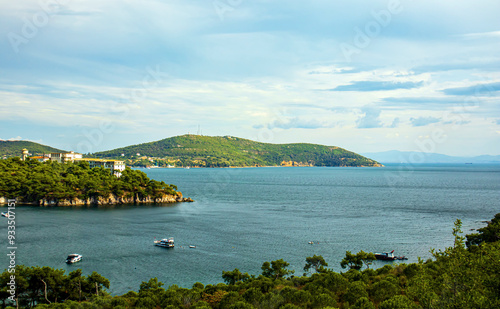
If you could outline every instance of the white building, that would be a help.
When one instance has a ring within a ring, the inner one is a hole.
[[[22,161],[28,158],[43,162],[48,160],[55,161],[61,163],[73,162],[78,161],[84,161],[88,162],[91,168],[98,167],[102,167],[111,171],[111,173],[120,178],[122,172],[126,166],[124,161],[120,160],[109,160],[89,158],[82,158],[82,154],[73,152],[74,151],[63,153],[51,153],[47,155],[42,156],[30,157],[27,149],[23,149],[22,156]]]
[[[119,177],[121,176],[121,172],[125,170],[126,165],[125,165],[124,161],[118,160],[93,159],[91,158],[83,158],[81,159],[77,159],[74,161],[85,161],[89,163],[90,167],[90,168],[99,167],[103,167],[103,168],[111,170],[111,171],[115,176]]]
[[[82,159],[82,154],[71,151],[72,152],[62,153],[52,153],[50,154],[50,158],[52,161],[56,161],[60,163],[71,162],[72,162],[75,160]]]

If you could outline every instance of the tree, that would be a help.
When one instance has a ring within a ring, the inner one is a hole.
[[[479,245],[485,242],[495,242],[500,240],[500,213],[499,213],[489,222],[488,222],[487,226],[479,229],[478,230],[479,233],[474,233],[466,236],[467,239],[466,244],[468,248]]]
[[[268,262],[264,262],[261,268],[263,270],[262,274],[263,276],[276,279],[285,277],[285,276],[293,274],[294,272],[293,270],[289,270],[285,269],[289,266],[289,263],[288,263],[282,259],[278,260],[275,260],[270,263]]]
[[[100,296],[100,292],[102,289],[104,287],[109,289],[110,283],[108,279],[102,276],[96,272],[94,271],[92,274],[87,277],[86,282],[91,289],[95,289],[95,294]]]
[[[350,251],[346,251],[346,255],[340,264],[342,268],[346,268],[348,265],[350,269],[360,270],[362,267],[364,263],[368,269],[370,264],[372,264],[372,261],[376,260],[375,256],[372,252],[368,253],[363,251],[361,251],[356,254],[352,254]]]
[[[139,293],[147,291],[151,291],[157,293],[155,292],[160,292],[164,291],[164,287],[163,289],[162,286],[165,285],[161,282],[155,277],[153,278],[152,278],[147,282],[142,282],[140,285]]]
[[[312,267],[316,272],[321,273],[326,271],[325,267],[328,266],[328,265],[324,259],[321,255],[317,256],[315,255],[312,257],[307,257],[306,259],[306,263],[304,267],[304,271],[309,271]]]
[[[232,271],[223,271],[222,273],[222,277],[224,281],[228,284],[232,285],[239,281],[245,281],[249,279],[250,275],[247,273],[242,273],[236,268]]]

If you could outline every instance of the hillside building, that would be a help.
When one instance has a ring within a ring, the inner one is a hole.
[[[85,161],[89,163],[90,167],[90,168],[99,167],[103,167],[103,168],[111,170],[111,171],[115,176],[120,177],[122,172],[125,170],[126,166],[124,161],[118,160],[92,159],[94,158],[80,158],[82,159],[77,159],[74,161]]]
[[[82,159],[82,154],[71,151],[72,152],[62,153],[51,153],[50,156],[50,160],[60,162],[58,163],[72,162],[76,160]]]
[[[36,160],[40,162],[50,161],[50,157],[46,156],[30,156],[29,159],[32,160]]]
[[[126,166],[124,161],[120,160],[110,160],[91,158],[83,158],[82,154],[73,152],[57,153],[44,154],[43,156],[29,156],[29,153],[27,149],[23,149],[21,158],[23,161],[28,158],[32,160],[36,160],[40,162],[44,162],[49,160],[58,162],[59,163],[65,163],[79,161],[85,161],[89,163],[90,168],[98,167],[102,167],[110,170],[113,175],[120,177],[122,172],[125,170]]]
[[[25,147],[23,150],[22,148],[22,152],[21,159],[23,161],[27,160],[26,159],[29,155],[29,153],[27,149]]]

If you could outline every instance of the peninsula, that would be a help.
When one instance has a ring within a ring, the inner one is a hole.
[[[364,166],[373,167],[382,166],[378,162],[355,153],[336,146],[328,146],[304,143],[282,144],[275,144],[256,142],[251,140],[230,136],[216,137],[187,134],[153,142],[140,144],[91,154],[90,156],[97,158],[117,159],[124,160],[128,166],[157,167],[248,167],[271,166],[324,166],[347,167],[359,167]]]
[[[126,168],[122,171],[120,177],[104,167],[90,167],[89,162],[84,160],[80,161],[61,163],[51,160],[43,162],[33,159],[22,160],[17,157],[0,160],[0,204],[6,204],[8,199],[17,199],[17,203],[44,206],[114,205],[120,204],[168,203],[183,202],[193,202],[191,198],[184,198],[175,185],[150,179],[142,171]]]

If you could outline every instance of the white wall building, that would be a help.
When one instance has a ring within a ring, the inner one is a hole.
[[[56,161],[60,163],[71,162],[78,159],[82,159],[82,154],[71,151],[72,152],[64,153],[52,153],[50,154],[50,158],[52,161]]]
[[[99,167],[103,167],[103,168],[111,170],[111,171],[115,176],[120,177],[123,170],[125,170],[126,165],[125,165],[124,161],[118,160],[93,159],[91,158],[85,158],[81,159],[77,159],[74,161],[85,161],[89,163],[90,167],[90,168]]]
[[[73,151],[65,153],[52,153],[47,155],[34,157],[29,157],[28,149],[23,149],[22,156],[22,160],[29,158],[43,162],[48,160],[55,161],[60,163],[64,163],[78,161],[84,161],[88,162],[91,168],[98,167],[102,167],[111,171],[111,173],[120,178],[122,172],[126,167],[125,162],[121,160],[111,160],[88,158],[82,158],[82,154],[73,152]]]

